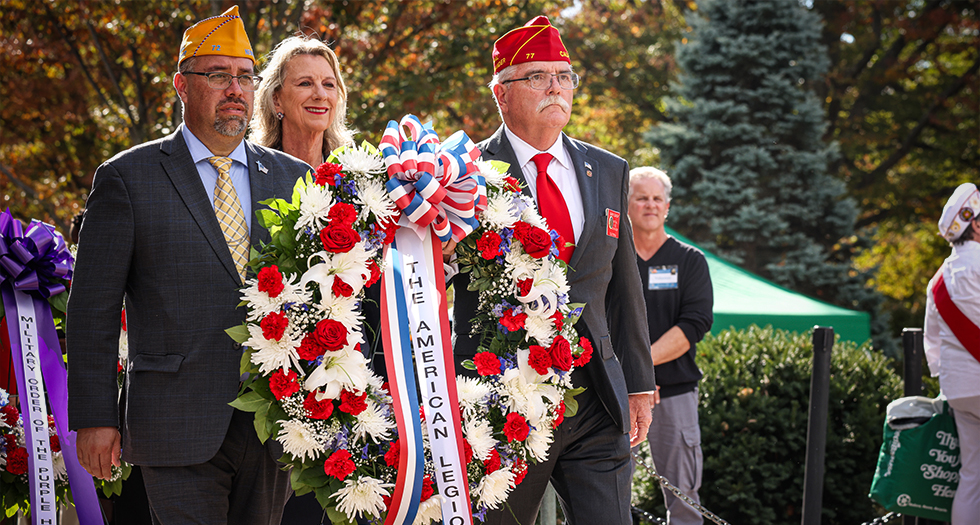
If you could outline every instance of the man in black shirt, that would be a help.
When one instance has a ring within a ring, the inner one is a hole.
[[[658,406],[654,413],[648,436],[655,466],[660,473],[695,501],[699,502],[698,490],[701,484],[702,458],[698,420],[698,396],[697,383],[703,375],[695,363],[696,345],[712,325],[713,292],[706,260],[700,251],[667,235],[664,228],[670,204],[671,181],[667,175],[651,167],[639,167],[630,171],[629,216],[632,225],[639,269],[643,283],[653,359],[658,386]],[[703,524],[700,513],[668,491],[664,491],[668,525]]]

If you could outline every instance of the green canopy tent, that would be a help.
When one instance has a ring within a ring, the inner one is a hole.
[[[760,326],[771,325],[775,328],[803,333],[808,332],[816,325],[833,327],[835,333],[843,339],[861,344],[870,338],[870,317],[868,313],[850,310],[829,304],[786,289],[738,267],[699,247],[692,241],[666,227],[666,232],[681,241],[701,249],[707,260],[714,293],[714,315],[713,332],[729,328],[741,329],[753,324]]]

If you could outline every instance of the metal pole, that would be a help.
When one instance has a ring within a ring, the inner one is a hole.
[[[821,521],[828,409],[831,355],[834,341],[834,332],[832,327],[814,326],[813,343],[814,353],[811,380],[803,502],[802,525],[820,525]]]
[[[904,396],[916,396],[921,395],[922,389],[922,369],[923,347],[923,331],[919,328],[903,328],[902,335],[904,354]]]

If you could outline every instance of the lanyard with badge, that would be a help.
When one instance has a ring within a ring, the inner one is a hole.
[[[678,289],[678,265],[662,265],[660,266],[650,266],[648,272],[648,290],[653,290]]]

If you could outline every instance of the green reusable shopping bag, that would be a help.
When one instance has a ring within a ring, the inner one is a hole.
[[[932,399],[918,396],[901,398],[890,403],[887,408],[883,442],[869,496],[888,510],[907,515],[948,522],[953,499],[959,482],[960,454],[956,427],[945,398]]]

